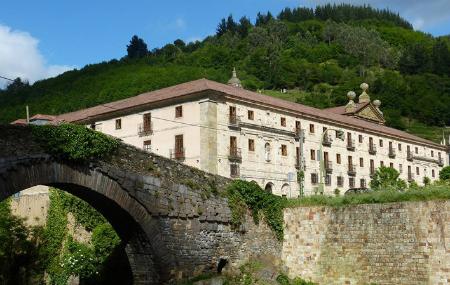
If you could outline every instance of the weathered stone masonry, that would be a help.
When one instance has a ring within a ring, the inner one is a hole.
[[[431,201],[429,202],[414,202],[362,205],[336,209],[325,207],[302,207],[285,210],[285,240],[283,246],[282,258],[291,277],[299,276],[323,284],[450,284],[450,201]]]
[[[75,163],[62,160],[48,154],[36,144],[28,128],[20,127],[2,126],[0,130],[0,198],[3,199],[19,191],[35,185],[45,185],[54,186],[74,194],[90,203],[109,220],[123,240],[128,241],[127,250],[135,284],[158,284],[171,283],[178,279],[190,277],[203,272],[215,271],[220,258],[228,259],[232,268],[252,256],[269,255],[280,259],[281,247],[270,229],[264,225],[256,226],[250,219],[238,232],[230,225],[231,215],[227,200],[218,193],[229,183],[228,179],[202,172],[198,170],[164,158],[147,153],[127,145],[121,145],[119,151],[114,156],[87,163]]]

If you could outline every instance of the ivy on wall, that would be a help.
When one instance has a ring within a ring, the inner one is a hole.
[[[111,153],[117,149],[119,145],[119,141],[116,139],[99,132],[93,130],[80,125],[68,124],[62,124],[58,126],[44,125],[46,126],[32,126],[32,134],[50,154],[62,156],[67,159],[77,161],[81,160],[94,159]]]
[[[236,226],[242,224],[244,217],[247,211],[247,206],[251,211],[255,223],[259,223],[261,212],[263,215],[265,221],[274,232],[279,240],[283,240],[283,210],[286,199],[279,196],[274,195],[263,190],[257,183],[240,180],[234,180],[227,189],[228,202],[232,213],[232,223]]]

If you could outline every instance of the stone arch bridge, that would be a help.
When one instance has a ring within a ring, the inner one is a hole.
[[[255,226],[249,218],[239,231],[234,230],[231,224],[231,214],[227,200],[219,193],[230,183],[228,179],[203,172],[199,170],[159,156],[153,155],[122,143],[116,153],[107,158],[80,163],[63,160],[45,152],[35,140],[29,127],[9,126],[0,126],[0,199],[2,200],[22,190],[37,185],[53,186],[82,198],[103,214],[112,225],[123,241],[127,243],[126,250],[133,276],[133,284],[170,284],[202,273],[216,271],[220,259],[226,259],[230,267],[236,266],[252,256],[265,255],[278,256],[281,251],[280,246],[275,237],[265,225]]]

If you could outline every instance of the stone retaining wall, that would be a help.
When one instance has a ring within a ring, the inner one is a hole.
[[[282,258],[290,277],[300,276],[322,284],[450,284],[450,201],[432,201],[428,202],[411,202],[365,205],[354,206],[343,208],[313,207],[302,207],[285,210],[285,239],[282,252]]]

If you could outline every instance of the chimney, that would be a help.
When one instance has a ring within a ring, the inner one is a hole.
[[[366,103],[370,102],[370,97],[367,93],[366,91],[368,90],[369,86],[367,83],[362,83],[360,86],[360,88],[364,91],[359,95],[359,99],[358,103]]]

